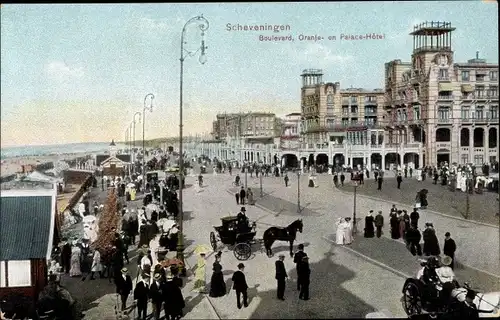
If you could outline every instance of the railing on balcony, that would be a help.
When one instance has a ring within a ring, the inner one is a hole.
[[[375,110],[365,110],[365,115],[377,115],[377,111]]]
[[[449,94],[451,95],[438,95],[438,100],[453,100],[453,95]]]
[[[477,123],[480,122],[489,122],[489,119],[486,117],[475,117],[477,118],[473,118],[472,121]]]
[[[408,148],[418,148],[420,147],[420,143],[407,143],[403,145],[405,146],[403,147]]]
[[[438,142],[437,141],[436,146],[438,149],[443,148],[450,148],[451,146],[451,142]]]
[[[437,119],[438,123],[451,123],[452,121],[452,119],[448,118],[439,118]]]
[[[447,81],[445,82],[451,81],[450,77],[446,75],[447,76],[438,76],[438,81]]]

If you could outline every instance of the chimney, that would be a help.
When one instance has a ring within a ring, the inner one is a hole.
[[[479,51],[476,51],[476,59],[479,59]]]

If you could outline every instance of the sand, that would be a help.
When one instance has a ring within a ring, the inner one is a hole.
[[[83,157],[87,155],[86,153],[67,153],[69,154],[58,155],[36,156],[19,157],[9,158],[2,160],[0,168],[0,172],[2,177],[11,175],[22,171],[22,165],[33,165],[42,164],[48,162],[56,162],[59,160],[71,160],[79,157]]]

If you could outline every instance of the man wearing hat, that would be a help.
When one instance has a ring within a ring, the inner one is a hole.
[[[384,218],[382,214],[382,211],[379,211],[375,218],[376,235],[378,239],[379,238],[380,238],[382,234],[382,230],[384,223]]]
[[[183,308],[185,307],[185,302],[182,293],[181,289],[175,281],[173,275],[168,275],[166,281],[164,285],[164,297],[163,295],[164,301],[165,317],[167,320],[171,320],[178,319],[182,316],[183,312]]]
[[[237,215],[238,224],[238,228],[242,231],[247,231],[245,230],[248,225],[248,219],[246,215],[246,209],[245,207],[241,207],[241,209],[239,213]]]
[[[237,300],[237,305],[238,309],[241,309],[241,302],[240,298],[242,294],[243,296],[243,303],[244,307],[248,307],[247,293],[248,285],[247,285],[245,276],[243,272],[245,267],[243,263],[239,263],[238,266],[238,271],[234,272],[233,276],[232,277],[233,284],[233,288],[236,292]]]
[[[246,192],[244,186],[242,186],[240,192],[240,204],[243,205],[245,204]]]
[[[134,298],[137,302],[138,318],[141,319],[141,315],[143,320],[147,319],[147,310],[149,294],[149,288],[150,278],[149,274],[144,273],[142,276],[141,281],[138,282],[134,290]]]
[[[162,281],[162,277],[160,273],[155,273],[154,276],[154,280],[150,288],[150,295],[153,307],[153,315],[155,320],[156,320],[160,319],[160,315],[162,306],[164,299],[164,282]]]
[[[309,265],[309,259],[306,255],[301,259],[303,260],[300,269],[300,288],[299,299],[305,300],[309,300],[309,293],[310,275],[311,271]]]
[[[126,309],[126,303],[128,296],[132,290],[133,288],[132,280],[130,276],[129,274],[128,276],[128,269],[126,268],[122,268],[121,271],[121,276],[118,276],[115,283],[117,292],[120,296],[121,300],[121,309],[122,311]]]
[[[451,298],[452,290],[456,287],[455,278],[455,274],[450,266],[454,260],[445,254],[441,259],[441,266],[435,270],[438,277],[442,284],[442,289],[440,293],[443,302],[447,302]]]
[[[454,240],[451,238],[451,234],[448,232],[445,233],[445,238],[443,250],[443,254],[450,257],[451,259],[450,268],[454,270],[454,260],[456,248],[456,244]]]
[[[276,269],[276,273],[275,277],[277,281],[277,298],[284,301],[284,295],[286,283],[285,281],[288,277],[284,264],[285,255],[284,254],[280,254],[278,259],[275,263]]]
[[[300,291],[300,282],[301,284],[300,277],[301,275],[300,268],[304,257],[308,255],[304,252],[304,246],[303,244],[299,244],[298,247],[298,251],[295,253],[294,258],[294,263],[296,264],[297,280],[297,290]]]

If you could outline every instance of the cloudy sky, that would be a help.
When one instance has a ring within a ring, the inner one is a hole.
[[[449,2],[429,1],[423,2],[308,3],[274,4],[202,4],[45,5],[1,5],[1,146],[108,141],[112,139],[123,140],[126,129],[136,111],[142,111],[144,96],[151,91],[156,96],[153,113],[146,113],[146,138],[153,138],[178,135],[180,37],[183,24],[192,17],[202,13],[211,23],[206,35],[207,63],[201,66],[196,56],[185,59],[184,104],[185,134],[209,132],[216,113],[258,110],[274,112],[280,115],[300,110],[300,72],[306,68],[323,68],[325,81],[340,82],[342,87],[383,88],[384,63],[397,58],[409,61],[412,48],[412,38],[408,34],[413,24],[426,20],[451,21],[457,29],[452,36],[456,62],[474,57],[476,51],[490,62],[498,62],[498,20],[496,4],[476,1]],[[227,23],[235,25],[288,25],[291,30],[277,33],[269,31],[227,31]],[[195,24],[187,28],[187,50],[195,50],[200,45],[201,35]],[[384,34],[384,40],[340,41],[340,34]],[[259,35],[293,36],[294,42],[260,42]],[[300,34],[323,36],[321,41],[299,41]],[[138,126],[136,133],[139,139],[142,126]],[[335,36],[337,41],[328,41],[329,36]]]

